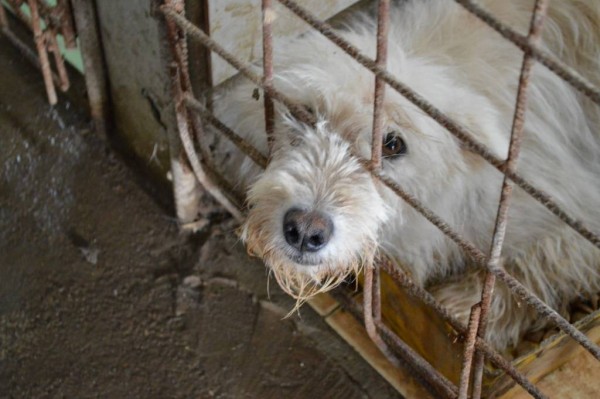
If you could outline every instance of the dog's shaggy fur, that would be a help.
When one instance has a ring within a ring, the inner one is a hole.
[[[264,258],[282,287],[300,300],[331,287],[369,263],[378,249],[397,260],[419,285],[441,280],[442,284],[433,290],[438,299],[466,322],[470,306],[480,300],[483,272],[470,270],[467,257],[433,225],[370,176],[355,159],[353,153],[369,159],[370,155],[374,79],[373,75],[315,31],[293,41],[277,43],[275,54],[276,87],[313,111],[320,121],[314,128],[300,124],[279,108],[273,158],[264,173],[249,160],[234,156],[224,161],[224,166],[248,191],[249,215],[241,234],[250,251]],[[499,157],[506,158],[523,52],[450,0],[411,1],[392,13],[388,70],[466,128]],[[392,89],[387,90],[384,104],[386,131],[400,135],[408,147],[405,155],[384,160],[383,171],[417,197],[483,251],[489,250],[503,175],[466,149],[449,133]],[[546,68],[536,64],[534,68],[518,172],[550,194],[575,217],[586,221],[593,231],[600,231],[600,110]],[[559,310],[579,295],[600,290],[600,252],[520,189],[515,189],[503,253],[503,266],[550,306]],[[543,36],[543,46],[598,85],[600,78],[600,2],[587,0],[552,0]],[[227,93],[215,107],[222,120],[266,153],[262,101],[256,99],[256,88],[244,83]],[[502,283],[497,284],[487,336],[499,349],[514,344],[525,330],[543,327],[543,323],[526,305],[521,306]],[[321,212],[331,218],[334,228],[330,241],[319,251],[301,254],[284,240],[283,217],[290,208]],[[482,5],[508,24],[526,35],[533,6],[533,0],[485,0]],[[368,56],[375,57],[375,25],[364,18],[339,32]]]

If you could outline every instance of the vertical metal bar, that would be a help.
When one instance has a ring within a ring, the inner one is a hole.
[[[381,322],[382,317],[381,308],[381,270],[377,267],[375,267],[373,278],[373,302],[372,307],[373,317],[376,322]]]
[[[384,123],[383,103],[385,92],[385,83],[376,75],[375,82],[373,105],[372,156],[371,157],[372,167],[376,169],[381,169],[381,159]],[[365,302],[364,311],[365,311],[365,324],[370,323],[374,320],[380,323],[381,319],[381,304],[380,273],[379,269],[375,270],[375,265],[365,271],[365,280],[366,282],[368,272],[371,287],[365,286],[365,290],[369,289],[369,295],[365,295],[365,301],[369,298],[369,303]],[[378,66],[385,68],[387,64],[387,46],[389,27],[389,0],[379,0],[378,10],[377,47],[377,57],[376,61]],[[374,325],[366,328],[370,335],[383,343]],[[369,333],[369,327],[373,330]]]
[[[523,132],[527,102],[527,91],[530,83],[532,67],[535,61],[529,53],[525,53],[523,59],[514,114],[508,156],[505,166],[506,171],[515,171],[523,137]],[[501,194],[492,242],[488,262],[488,269],[493,270],[500,267],[500,258],[506,231],[509,207],[512,194],[513,184],[505,173],[503,181]],[[495,274],[487,272],[482,294],[481,309],[478,332],[478,336],[483,338],[486,332],[488,316],[492,298],[495,281]],[[528,41],[530,45],[537,45],[540,40],[549,0],[536,0],[531,20]],[[481,395],[484,355],[479,351],[475,360],[473,398],[478,399]]]
[[[378,262],[381,268],[399,284],[403,287],[410,296],[419,300],[437,313],[455,330],[462,335],[467,335],[467,329],[453,316],[449,313],[447,309],[441,306],[430,293],[423,288],[417,285],[397,266],[391,262],[388,258],[380,257]],[[497,367],[503,370],[515,381],[520,385],[536,399],[546,399],[546,396],[519,371],[515,368],[513,364],[507,361],[484,340],[477,336],[475,345],[478,351],[484,352],[486,357]]]
[[[37,5],[37,0],[28,0],[28,4],[31,12],[31,26],[34,34],[34,38],[40,62],[40,65],[44,81],[49,102],[52,106],[57,103],[57,96],[53,80],[45,42],[40,22],[40,17]]]
[[[382,336],[396,348],[397,352],[401,354],[407,364],[408,363],[410,368],[414,369],[420,379],[425,380],[425,383],[430,385],[436,391],[437,397],[452,398],[457,398],[457,387],[417,353],[401,339],[389,328],[380,321],[375,324],[380,331]]]
[[[477,304],[472,307],[468,327],[468,333],[464,345],[464,351],[463,362],[460,379],[458,399],[467,399],[468,394],[469,382],[473,357],[475,350],[475,345],[477,338],[477,333],[479,324],[481,309],[480,305]]]
[[[373,302],[372,298],[373,292],[373,275],[375,267],[372,264],[365,267],[364,276],[363,299],[363,308],[365,328],[369,336],[382,352],[395,366],[399,366],[399,363],[387,345],[379,335],[373,317],[373,310],[372,306]]]
[[[496,279],[496,275],[488,271],[486,274],[482,292],[482,298],[480,304],[480,314],[477,329],[477,336],[484,340],[487,327],[487,321]],[[473,384],[472,399],[480,398],[482,393],[483,377],[483,370],[485,357],[483,351],[476,351],[473,366]]]
[[[172,86],[175,99],[175,114],[182,147],[187,159],[180,156],[181,149],[173,145],[171,157],[193,172],[198,182],[238,221],[242,221],[243,217],[239,209],[221,190],[206,172],[196,153],[190,128],[192,124],[185,103],[185,95],[191,88],[189,77],[186,73],[187,63],[185,43],[185,35],[180,35],[181,32],[173,20],[166,19],[168,39],[174,62],[172,75]],[[165,5],[172,7],[177,15],[184,12],[184,4],[182,0],[165,0]],[[177,182],[173,182],[177,201]],[[202,126],[192,126],[197,129]]]
[[[381,162],[384,122],[383,102],[385,94],[385,82],[376,75],[375,80],[373,107],[372,155],[371,160],[373,168],[377,169],[381,168]],[[389,12],[390,4],[389,0],[379,0],[378,9],[377,47],[376,64],[382,68],[386,68],[387,64],[387,47],[389,27]],[[377,322],[381,321],[381,300],[380,277],[380,270],[378,269],[373,271],[373,283],[372,292],[373,298],[371,315]]]
[[[173,75],[173,87],[175,94],[175,101],[177,125],[179,132],[183,148],[191,169],[200,183],[236,220],[243,221],[243,216],[236,205],[229,200],[223,193],[217,184],[216,185],[204,170],[200,161],[197,156],[191,133],[189,128],[190,126],[184,99],[184,94],[181,84],[181,78],[178,70]]]
[[[443,113],[432,104],[405,84],[399,81],[390,73],[378,67],[373,60],[366,56],[356,47],[336,33],[330,25],[319,20],[296,2],[292,0],[279,0],[277,1],[321,33],[359,63],[379,76],[393,89],[411,102],[465,144],[467,149],[479,155],[499,170],[504,173],[504,161],[492,153],[482,144],[473,138],[470,132]],[[576,219],[570,215],[555,202],[553,198],[542,190],[535,187],[518,174],[511,171],[509,176],[516,184],[568,225],[600,249],[600,236],[591,230],[583,221]],[[536,55],[537,49],[524,47],[524,50]]]
[[[407,368],[415,377],[419,382],[425,385],[426,389],[434,394],[434,397],[455,398],[457,394],[457,387],[445,377],[401,339],[382,322],[375,321],[374,324],[383,339],[393,347],[398,356],[387,356],[388,360],[394,365],[399,365],[401,360],[403,366]],[[362,308],[359,303],[349,298],[340,291],[339,295],[334,292],[334,296],[338,299],[344,308],[349,311],[356,317],[363,320],[366,313],[364,309],[364,303]],[[369,283],[365,282],[364,291]]]
[[[600,105],[600,89],[582,75],[546,50],[533,46],[529,44],[527,38],[501,22],[479,5],[479,2],[471,0],[454,0],[467,10],[480,19],[506,39],[513,43],[525,53],[529,54],[538,61],[577,90],[588,97],[597,104]]]
[[[187,35],[181,30],[179,35],[174,36],[176,43],[178,63],[180,67],[179,72],[181,81],[182,89],[185,93],[193,93],[193,89],[189,69],[189,52],[187,40]],[[213,158],[207,142],[205,133],[201,122],[196,115],[192,115],[186,112],[193,136],[200,149],[200,153],[203,164],[207,166],[207,169],[213,168]],[[185,15],[185,1],[181,0],[174,0],[171,4],[183,15]]]
[[[69,0],[57,0],[57,4],[53,11],[55,11],[60,22],[60,30],[64,38],[66,48],[72,49],[77,47],[77,43],[73,23],[73,16],[71,6]]]
[[[273,86],[273,46],[272,23],[275,18],[275,14],[273,9],[271,0],[262,0],[262,33],[263,55],[263,83],[264,87],[272,90]],[[268,92],[264,91],[264,98],[265,126],[270,157],[271,155],[274,139],[274,120],[275,116],[273,100]]]
[[[213,86],[212,75],[212,70],[211,51],[199,42],[190,40],[188,42],[189,56],[188,65],[193,94],[196,95],[201,95],[205,98],[206,104],[206,108],[212,112],[212,90],[209,89]],[[209,0],[202,0],[200,1],[186,1],[186,14],[188,19],[209,35],[210,29]]]
[[[69,79],[63,58],[58,45],[56,35],[56,31],[53,27],[44,32],[45,39],[45,43],[47,43],[47,47],[48,51],[52,52],[54,57],[56,69],[57,69],[59,80],[59,88],[62,92],[66,92],[69,88],[70,84]]]
[[[375,78],[373,119],[372,148],[371,161],[374,169],[378,170],[381,166],[381,160],[383,139],[384,121],[383,103],[385,94],[385,83],[377,74]],[[389,26],[389,18],[390,0],[379,0],[378,11],[377,46],[376,65],[384,70],[387,65],[387,50]]]
[[[71,6],[79,40],[79,44],[83,62],[85,83],[90,108],[90,112],[94,126],[97,132],[106,138],[110,119],[110,113],[108,91],[108,82],[106,74],[106,69],[101,44],[99,28],[97,21],[95,1],[85,0],[71,0]]]

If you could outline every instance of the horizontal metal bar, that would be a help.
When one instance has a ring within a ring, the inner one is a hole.
[[[305,9],[292,0],[277,0],[283,5],[318,31],[366,68],[370,70],[383,80],[391,87],[418,107],[465,144],[466,148],[479,155],[507,176],[520,187],[543,205],[573,229],[600,249],[600,236],[591,230],[582,222],[571,216],[563,209],[544,191],[535,187],[524,179],[517,173],[513,171],[505,172],[505,162],[494,155],[481,143],[476,140],[468,130],[447,116],[424,98],[404,84],[400,82],[386,70],[381,68],[370,58],[361,53],[358,49],[340,36],[336,34],[331,26],[319,20]]]
[[[506,25],[499,21],[481,7],[471,0],[454,0],[467,10],[479,18],[506,39],[514,44],[526,53],[542,64],[576,89],[588,97],[597,104],[600,105],[600,89],[572,68],[568,66],[548,52],[528,42],[527,38]]]
[[[193,111],[198,113],[201,117],[212,125],[225,135],[228,139],[234,143],[238,149],[249,157],[258,165],[264,169],[267,165],[269,159],[240,136],[229,128],[204,106],[203,104],[188,93],[183,97],[188,108]]]
[[[395,349],[402,361],[402,366],[430,392],[436,397],[456,398],[457,392],[457,387],[424,359],[404,342],[380,321],[375,322],[377,328],[381,333],[383,338]],[[342,307],[360,321],[364,323],[364,309],[359,302],[351,298],[341,289],[337,289],[332,292],[333,297],[342,305]]]
[[[402,286],[410,296],[417,299],[438,313],[444,321],[448,322],[455,331],[460,334],[463,339],[467,336],[467,328],[436,301],[434,297],[423,288],[414,283],[400,268],[396,266],[388,259],[384,257],[380,257],[377,261],[379,266],[396,282]],[[475,344],[477,350],[482,352],[491,362],[495,366],[501,369],[536,399],[548,399],[545,395],[509,362],[505,359],[488,343],[482,337],[477,337]]]
[[[168,6],[163,5],[160,8],[163,13],[172,20],[192,38],[196,40],[217,54],[255,84],[262,89],[274,99],[282,103],[289,109],[292,114],[302,122],[313,126],[316,122],[315,117],[309,113],[301,106],[295,103],[286,96],[273,88],[264,86],[262,77],[255,73],[251,64],[239,60],[227,51],[204,32],[182,16],[178,14],[175,10]]]
[[[269,92],[273,98],[289,107],[291,112],[299,117],[315,122],[315,118],[284,95],[273,88],[265,88],[260,77],[251,70],[252,66],[238,60],[198,28],[192,24],[170,7],[161,5],[161,10],[191,37],[199,40],[209,48],[214,51],[256,84]],[[530,292],[513,277],[500,268],[491,268],[492,272],[506,283],[509,288],[537,311],[539,315],[548,319],[578,342],[597,358],[600,359],[600,348],[551,308]],[[471,243],[465,240],[442,220],[436,216],[415,198],[406,193],[400,186],[391,179],[377,171],[372,170],[369,161],[358,158],[365,168],[375,177],[404,199],[431,222],[438,227],[480,265],[487,267],[485,254],[478,249]],[[393,78],[387,82],[392,87],[397,83]],[[377,66],[371,60],[369,65],[377,70]],[[387,72],[380,69],[377,72],[385,75]],[[319,27],[322,23],[312,17]],[[281,2],[291,3],[289,0],[277,0]],[[367,59],[364,55],[358,53],[358,56]],[[325,31],[332,30],[328,27]],[[600,245],[600,238],[597,243]]]

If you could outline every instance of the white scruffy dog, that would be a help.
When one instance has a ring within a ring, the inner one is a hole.
[[[223,160],[229,176],[241,176],[242,185],[248,189],[249,216],[241,234],[250,251],[264,258],[283,289],[300,299],[333,286],[370,261],[379,249],[403,265],[417,283],[445,282],[434,294],[459,317],[466,321],[470,306],[480,300],[483,272],[471,270],[466,256],[434,226],[386,188],[375,182],[353,156],[370,157],[374,76],[316,31],[291,42],[277,43],[275,53],[276,87],[312,111],[320,122],[312,127],[299,123],[279,109],[272,160],[265,172],[238,155]],[[451,0],[409,1],[393,12],[389,40],[388,70],[462,125],[501,159],[506,159],[522,56],[521,51]],[[485,253],[489,250],[503,175],[479,157],[463,148],[452,135],[389,87],[385,96],[384,173],[412,193]],[[527,179],[550,194],[575,217],[586,221],[593,231],[600,232],[600,110],[546,68],[536,64],[530,89],[522,151],[517,170]],[[515,190],[510,212],[508,229],[502,255],[504,267],[550,306],[559,310],[580,294],[600,291],[600,252],[519,188]],[[543,34],[543,46],[595,83],[600,83],[600,1],[584,0],[552,0]],[[226,124],[267,153],[262,97],[251,84],[243,84],[230,91],[217,103],[216,111]],[[532,310],[519,304],[500,281],[493,299],[488,337],[498,349],[514,344],[525,330],[544,326]],[[482,5],[500,19],[526,35],[533,6],[533,0],[485,0]],[[339,33],[371,58],[375,56],[375,23],[362,20]]]

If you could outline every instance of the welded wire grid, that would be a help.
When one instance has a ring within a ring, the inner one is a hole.
[[[41,70],[49,103],[53,105],[57,103],[56,86],[63,92],[68,90],[70,83],[64,61],[60,51],[57,39],[58,33],[63,36],[66,48],[72,49],[77,46],[71,9],[69,0],[58,0],[55,6],[51,6],[44,0],[5,0],[13,14],[32,32],[36,49],[34,53],[22,39],[11,30],[4,6],[0,3],[0,30],[29,60]],[[23,4],[28,6],[30,16],[26,14],[22,9]],[[56,72],[52,70],[50,54],[51,52]]]
[[[483,339],[495,281],[498,277],[524,302],[535,309],[537,313],[574,339],[595,357],[600,360],[599,347],[505,271],[499,261],[506,229],[507,217],[512,191],[515,184],[529,194],[596,247],[600,248],[600,237],[555,202],[549,194],[537,188],[518,173],[515,167],[521,145],[531,67],[537,60],[600,106],[600,90],[575,71],[538,46],[549,0],[536,0],[528,35],[521,35],[502,23],[470,0],[454,0],[524,52],[513,121],[508,158],[504,161],[494,155],[461,125],[444,114],[386,70],[390,0],[380,0],[378,9],[377,54],[374,61],[342,38],[328,25],[292,0],[276,0],[330,40],[375,75],[372,153],[370,161],[356,156],[364,168],[371,172],[373,178],[388,187],[457,244],[470,258],[487,271],[481,302],[472,307],[469,324],[465,326],[440,306],[428,292],[413,283],[407,275],[385,257],[377,258],[376,267],[366,267],[362,309],[357,309],[357,304],[339,297],[340,302],[352,312],[361,314],[370,337],[392,363],[405,365],[437,396],[467,398],[471,386],[471,398],[481,397],[483,361],[487,359],[496,367],[502,370],[534,397],[545,398],[543,393]],[[487,254],[465,239],[443,220],[381,171],[381,148],[383,128],[381,107],[387,86],[400,93],[461,141],[468,149],[482,157],[504,174],[502,190],[491,247]],[[266,167],[268,158],[221,122],[192,95],[188,74],[186,38],[197,41],[220,56],[265,92],[265,125],[271,145],[274,119],[273,100],[283,103],[297,119],[308,124],[315,124],[314,116],[273,87],[272,0],[262,0],[263,24],[263,76],[256,75],[251,66],[228,52],[184,17],[184,0],[166,0],[161,8],[166,18],[169,38],[174,61],[173,81],[180,134],[186,156],[203,185],[231,211],[233,204],[210,177],[196,168],[202,168],[197,159],[189,131],[201,135],[201,125],[192,113],[219,130],[259,166]],[[407,345],[382,322],[379,271],[384,271],[409,294],[433,309],[454,328],[465,343],[463,366],[458,387],[442,375]],[[236,208],[232,213],[238,218],[243,217]]]

